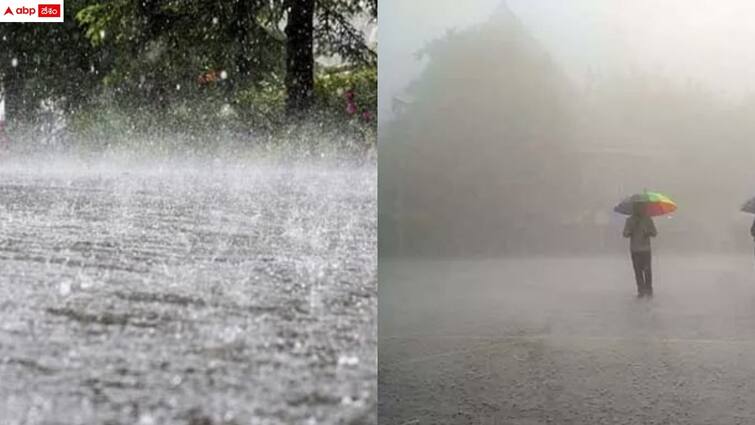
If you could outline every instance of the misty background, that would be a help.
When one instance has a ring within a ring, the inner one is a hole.
[[[656,218],[659,234],[655,246],[661,250],[681,252],[749,252],[752,241],[748,233],[751,217],[738,211],[743,202],[754,194],[755,118],[755,51],[751,47],[755,29],[748,26],[748,17],[755,13],[755,5],[744,2],[602,2],[583,0],[571,2],[481,0],[463,9],[451,1],[384,2],[379,9],[382,19],[378,101],[380,139],[379,188],[380,251],[383,256],[525,255],[625,252],[627,242],[619,235],[624,218],[611,210],[623,197],[645,189],[663,191],[678,203],[680,209],[671,217]]]

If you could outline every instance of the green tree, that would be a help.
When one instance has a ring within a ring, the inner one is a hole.
[[[52,100],[75,116],[76,128],[86,128],[82,123],[97,121],[98,110],[111,110],[133,128],[168,123],[182,130],[187,122],[202,129],[230,105],[235,107],[223,117],[241,126],[273,128],[282,123],[288,100],[290,114],[305,115],[311,107],[343,110],[342,85],[366,75],[371,82],[376,66],[376,53],[366,43],[359,27],[366,17],[376,18],[377,1],[314,0],[307,2],[287,0],[237,0],[222,2],[209,2],[202,0],[72,0],[66,3],[64,24],[7,24],[0,27],[0,74],[10,122],[33,120],[40,110],[41,101]],[[330,68],[315,65],[315,59],[321,56],[337,56],[345,66],[342,79]],[[374,84],[369,83],[360,98],[374,102]],[[349,117],[338,113],[329,115],[342,123]],[[302,4],[310,8],[303,14],[295,13]],[[146,117],[140,123],[137,116]]]
[[[280,17],[280,5],[275,2],[252,0],[238,0],[233,2],[177,1],[149,0],[143,1],[115,0],[91,5],[78,12],[77,19],[86,30],[86,34],[96,47],[113,47],[118,53],[112,72],[105,80],[106,84],[127,95],[126,99],[137,104],[157,102],[164,104],[177,96],[184,96],[198,90],[197,77],[208,71],[222,71],[223,81],[213,81],[228,90],[261,81],[278,70],[282,62],[283,46],[277,24]]]
[[[115,0],[88,5],[76,14],[94,46],[112,46],[118,53],[112,72],[105,82],[146,101],[162,100],[178,85],[188,86],[203,71],[221,69],[226,71],[227,81],[223,85],[230,90],[275,79],[283,73],[289,112],[305,112],[312,106],[314,62],[315,55],[339,55],[344,61],[375,66],[376,53],[365,44],[363,34],[354,26],[354,18],[362,14],[377,15],[377,0],[363,1],[325,0],[239,0],[228,2],[209,2],[197,0],[149,0],[145,1]]]
[[[366,13],[377,19],[377,0],[361,1],[326,0],[290,0],[286,2],[287,16],[286,30],[287,42],[286,56],[287,60],[286,72],[287,108],[288,115],[295,115],[306,111],[311,107],[314,90],[314,80],[313,75],[315,63],[314,57],[315,53],[330,56],[336,55],[349,62],[368,66],[376,66],[377,54],[366,44],[363,34],[353,24],[353,18]]]

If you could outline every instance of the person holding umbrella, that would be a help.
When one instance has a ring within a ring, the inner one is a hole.
[[[651,257],[651,247],[650,238],[657,236],[657,230],[651,217],[669,213],[676,209],[676,205],[667,196],[654,192],[645,192],[641,194],[636,194],[627,198],[613,209],[617,212],[629,215],[626,220],[623,232],[623,236],[630,239],[630,251],[638,292],[638,297],[653,297]]]

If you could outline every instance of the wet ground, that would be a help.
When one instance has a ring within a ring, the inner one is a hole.
[[[379,413],[381,424],[413,425],[422,424],[755,424],[755,274],[755,261],[750,257],[676,257],[655,253],[655,297],[651,300],[637,300],[629,258],[544,259],[465,261],[380,261],[379,347]]]
[[[376,423],[376,174],[374,165],[359,167],[165,164],[137,165],[62,163],[6,166],[0,170],[0,413],[0,424],[201,424]]]

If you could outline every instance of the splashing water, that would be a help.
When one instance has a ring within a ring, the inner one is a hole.
[[[312,165],[216,164],[161,163],[124,166],[112,163],[83,164],[62,162],[4,166],[0,172],[0,375],[0,409],[9,423],[41,423],[59,419],[71,424],[110,423],[297,423],[375,422],[376,306],[376,173],[374,165],[357,167]]]

